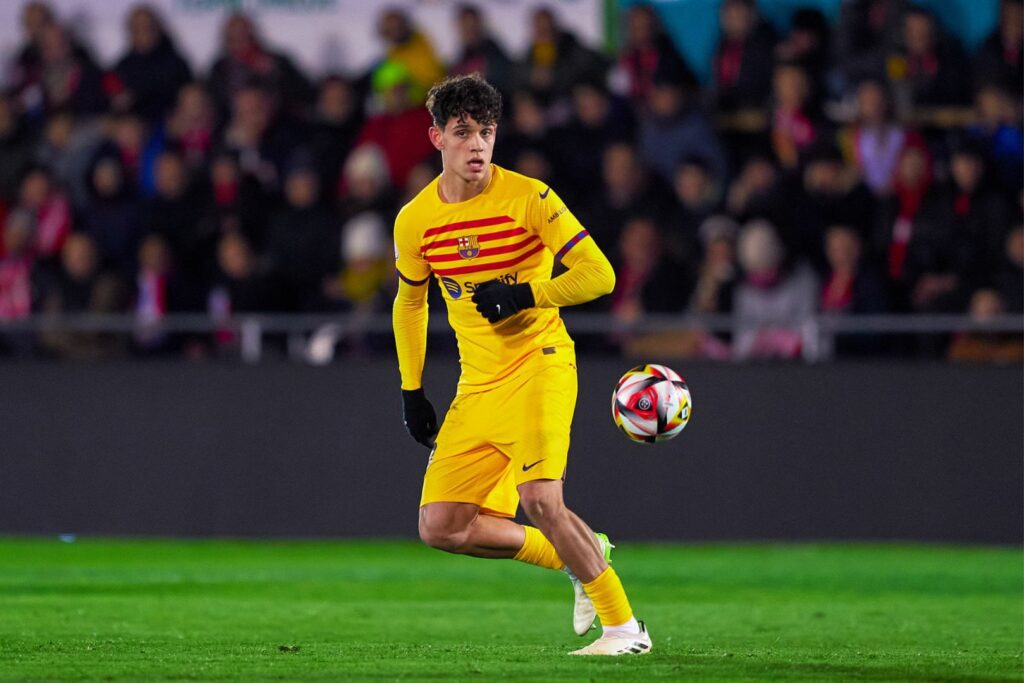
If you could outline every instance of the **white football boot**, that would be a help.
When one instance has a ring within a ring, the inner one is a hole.
[[[585,591],[581,580],[566,566],[564,570],[571,580],[575,594],[573,618],[573,627],[576,634],[580,636],[586,635],[595,625],[597,617],[595,609],[591,600]],[[615,547],[604,533],[594,533],[601,547],[602,553],[606,562],[611,563],[611,550]]]
[[[605,656],[636,655],[648,654],[652,648],[652,642],[644,622],[639,621],[639,633],[626,635],[603,635],[588,646],[569,653],[571,655],[588,656],[592,655]]]

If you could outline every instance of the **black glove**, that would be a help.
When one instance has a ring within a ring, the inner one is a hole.
[[[512,285],[496,280],[491,280],[478,285],[472,299],[477,309],[489,322],[494,323],[509,317],[527,308],[535,307],[535,300],[530,285],[526,283]]]
[[[423,388],[412,390],[402,390],[403,408],[403,421],[409,433],[415,441],[429,448],[434,448],[434,440],[438,432],[437,418],[433,407],[426,397]]]

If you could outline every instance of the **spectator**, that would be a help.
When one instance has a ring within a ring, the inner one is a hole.
[[[784,247],[773,226],[765,220],[756,220],[744,225],[738,240],[738,260],[744,272],[744,279],[735,289],[733,308],[738,320],[737,333],[733,341],[733,354],[736,359],[816,357],[818,352],[816,334],[809,324],[817,307],[819,288],[812,270],[800,261],[787,265]]]
[[[556,144],[555,139],[550,131],[545,109],[538,98],[529,90],[521,89],[514,92],[512,96],[509,129],[501,131],[501,143],[496,150],[496,161],[501,165],[512,167],[517,159],[525,150],[540,150],[549,149]]]
[[[657,73],[677,73],[680,84],[688,91],[696,90],[698,85],[696,77],[683,57],[676,48],[668,34],[664,29],[653,7],[645,5],[634,5],[627,10],[624,42],[618,56],[618,66],[626,76],[628,83],[628,94],[635,109],[642,112],[645,108]]]
[[[387,222],[393,220],[394,206],[393,196],[388,177],[387,163],[378,147],[367,145],[355,149],[345,163],[342,176],[342,190],[340,204],[340,217],[344,222],[363,212],[374,212]],[[422,165],[418,165],[413,169],[418,169]],[[437,175],[433,172],[431,179]]]
[[[138,115],[131,113],[115,115],[110,119],[108,134],[109,139],[103,146],[114,148],[124,168],[128,184],[140,193],[149,196],[152,192],[155,160],[162,146],[162,141],[152,133],[150,126]]]
[[[825,229],[830,225],[839,223],[853,227],[866,239],[875,223],[875,202],[866,187],[844,163],[840,152],[832,146],[825,146],[814,150],[809,156],[798,187],[789,189],[789,218],[783,236],[791,253],[808,260],[813,265],[820,268],[824,265],[823,240]]]
[[[275,310],[277,306],[276,292],[271,281],[261,269],[250,244],[241,233],[227,233],[220,238],[216,248],[217,273],[214,286],[208,298],[208,309],[213,317],[225,322],[235,313]]]
[[[231,117],[222,133],[221,146],[236,156],[242,172],[256,179],[265,192],[272,193],[278,191],[281,171],[296,141],[288,126],[279,117],[269,92],[256,84],[239,88],[233,98]]]
[[[137,257],[138,269],[135,281],[134,313],[136,321],[135,342],[140,350],[150,352],[175,350],[182,342],[180,335],[166,335],[160,324],[168,313],[185,312],[201,310],[200,292],[193,283],[181,277],[175,269],[172,254],[164,239],[156,234],[150,234],[142,240]]]
[[[887,277],[891,286],[895,289],[895,298],[900,302],[899,309],[905,311],[904,303],[908,295],[907,248],[913,236],[915,222],[925,199],[932,185],[933,178],[931,158],[923,145],[909,145],[902,150],[898,160],[893,185],[893,195],[882,202],[879,208],[875,246],[879,254],[884,254]]]
[[[397,206],[403,206],[410,201],[433,181],[440,174],[440,168],[435,165],[434,160],[427,160],[417,165],[411,170],[399,201]]]
[[[906,10],[904,17],[901,49],[890,55],[887,64],[888,77],[912,108],[959,105],[967,104],[970,91],[969,74],[969,63],[961,48],[955,40],[942,34],[933,15],[926,9],[912,6]]]
[[[89,236],[80,232],[71,234],[65,242],[61,255],[61,269],[44,293],[42,309],[51,314],[68,314],[91,313],[107,314],[117,312],[123,308],[124,291],[121,281],[115,275],[101,271],[95,245]],[[71,359],[92,359],[115,354],[122,350],[122,345],[117,337],[101,333],[83,331],[51,330],[41,334],[40,342],[43,347],[60,358]]]
[[[242,233],[252,245],[261,249],[264,245],[268,216],[273,208],[271,198],[253,176],[243,173],[235,154],[225,151],[216,155],[211,162],[210,181],[213,202],[208,215],[204,217],[201,232],[215,240],[228,233]]]
[[[139,209],[136,194],[125,176],[125,169],[119,158],[109,153],[102,153],[94,162],[89,173],[89,186],[91,201],[79,217],[78,228],[90,237],[95,244],[103,267],[128,275],[134,270],[135,258],[141,236]]]
[[[165,122],[164,132],[168,147],[180,153],[190,169],[194,170],[204,166],[212,147],[216,117],[210,97],[203,85],[197,82],[192,82],[184,85],[178,90],[174,106]]]
[[[772,158],[766,155],[753,155],[744,164],[737,178],[729,188],[726,197],[726,206],[730,216],[739,221],[746,221],[752,218],[765,218],[775,222],[780,222],[784,214],[783,202],[779,190],[780,182],[778,170]]]
[[[63,193],[56,187],[48,170],[37,166],[28,171],[20,183],[18,207],[31,217],[34,227],[32,253],[36,258],[48,262],[56,260],[72,227],[72,217],[69,204]]]
[[[771,121],[771,144],[777,160],[784,169],[795,170],[802,162],[806,153],[816,142],[824,137],[824,124],[814,103],[811,99],[810,83],[806,71],[797,63],[781,63],[775,67],[773,74],[773,107]]]
[[[820,310],[827,313],[847,313],[862,314],[883,312],[886,308],[884,288],[881,279],[866,260],[860,232],[851,226],[836,224],[826,229],[824,237],[827,268],[821,296]]]
[[[714,215],[705,220],[698,231],[703,247],[703,258],[697,270],[697,281],[688,307],[693,313],[708,314],[731,313],[733,301],[733,291],[737,281],[738,273],[735,258],[735,243],[739,227],[732,218],[722,215]]]
[[[820,102],[826,94],[826,77],[830,59],[830,30],[827,19],[820,10],[812,8],[801,8],[794,11],[788,35],[774,47],[775,61],[798,64],[809,77],[810,87],[810,99],[814,102]]]
[[[84,51],[76,47],[66,29],[56,24],[49,24],[41,29],[39,46],[40,52],[39,70],[34,83],[28,87],[33,90],[38,87],[40,109],[30,104],[26,106],[27,110],[48,114],[58,109],[67,108],[77,114],[98,114],[107,108],[106,92],[102,86],[102,72]],[[23,98],[33,99],[35,95],[23,92]]]
[[[403,10],[393,8],[384,11],[381,15],[378,24],[378,34],[385,43],[387,62],[401,66],[406,76],[406,88],[405,97],[411,105],[419,105],[426,101],[426,94],[430,87],[444,76],[444,67],[426,36],[414,27],[408,16]]]
[[[998,26],[980,47],[975,59],[975,81],[979,84],[995,85],[1008,93],[1019,101],[1024,93],[1024,2],[1020,0],[1001,0]]]
[[[840,79],[840,89],[845,91],[852,85],[869,78],[880,78],[885,74],[886,58],[897,50],[902,40],[904,14],[910,6],[910,0],[846,0],[839,5],[840,15],[835,31],[836,45],[835,61]]]
[[[553,133],[552,142],[558,151],[556,155],[560,194],[569,201],[582,196],[593,181],[594,170],[600,167],[602,155],[609,144],[618,141],[628,141],[632,138],[634,125],[630,111],[621,100],[612,97],[602,85],[595,81],[581,81],[572,87],[572,117],[566,125]]]
[[[887,308],[884,281],[865,257],[861,235],[857,230],[849,226],[833,225],[825,231],[825,241],[826,267],[820,301],[820,311],[831,315],[866,314],[884,313]],[[863,355],[879,352],[883,347],[883,340],[879,336],[863,334],[839,335],[823,337],[820,353],[826,357],[836,353],[840,356]]]
[[[1010,98],[1009,94],[996,85],[984,85],[976,92],[976,122],[967,129],[967,134],[979,140],[984,147],[988,158],[992,161],[994,172],[1001,188],[1009,195],[1020,190],[1024,181],[1024,135],[1020,124],[1021,114],[1019,97],[1016,102]]]
[[[70,38],[58,24],[50,6],[43,2],[28,2],[22,12],[22,26],[25,37],[24,42],[7,74],[10,91],[20,103],[22,109],[32,122],[37,123],[55,109],[71,107],[73,103],[65,89],[74,85],[74,93],[79,92],[83,76],[91,92],[82,92],[82,97],[91,105],[102,99],[99,87],[99,73],[88,54],[78,45],[71,42]],[[71,54],[64,59],[54,59],[66,47]],[[62,96],[60,102],[49,98],[58,94]],[[82,110],[97,111],[97,107],[89,106]]]
[[[718,179],[714,177],[706,161],[700,157],[684,157],[677,166],[674,179],[674,188],[677,204],[670,223],[671,228],[666,236],[666,249],[682,262],[693,264],[699,260],[698,253],[699,228],[714,212],[718,206],[721,191]]]
[[[110,84],[115,108],[122,111],[133,110],[151,123],[158,123],[172,107],[179,89],[191,79],[191,70],[174,45],[162,21],[150,5],[136,5],[128,15],[127,27],[129,48],[117,63],[114,73],[118,82]]]
[[[950,165],[951,176],[948,182],[933,189],[926,199],[917,218],[908,248],[907,264],[914,286],[912,304],[915,310],[953,312],[964,308],[969,293],[981,283],[995,265],[1001,262],[1009,219],[1004,199],[988,185],[983,152],[976,144],[965,140],[952,154]]]
[[[639,130],[639,145],[643,159],[668,185],[673,182],[677,164],[683,157],[700,157],[704,159],[717,179],[726,178],[725,157],[717,135],[707,119],[694,102],[688,102],[682,85],[672,74],[659,74],[655,78],[648,100],[648,112],[641,118]]]
[[[602,166],[602,185],[596,188],[581,205],[580,213],[583,223],[596,241],[606,249],[618,243],[623,225],[634,216],[650,216],[657,220],[666,218],[668,206],[663,185],[650,175],[641,162],[635,147],[627,143],[614,143],[605,150]]]
[[[884,84],[876,80],[866,80],[857,87],[856,94],[857,118],[853,126],[845,132],[845,142],[848,148],[848,158],[858,170],[866,186],[878,197],[888,196],[892,191],[892,185],[899,159],[907,144],[921,144],[921,138],[896,122],[889,97]]]
[[[664,249],[663,237],[652,219],[644,217],[638,217],[628,221],[623,228],[616,255],[616,286],[611,295],[611,313],[619,322],[627,324],[635,322],[647,313],[659,313],[680,311],[684,308],[692,290],[692,284],[686,275],[686,269]]]
[[[272,263],[273,279],[287,311],[311,311],[324,309],[323,280],[336,265],[338,234],[336,217],[320,202],[318,176],[314,167],[298,160],[285,177],[285,206],[272,217],[268,228],[267,251]]]
[[[332,76],[323,80],[320,86],[310,125],[308,144],[320,176],[320,185],[324,188],[333,188],[337,186],[343,162],[352,149],[363,123],[361,109],[351,83],[338,76]]]
[[[987,362],[1020,364],[1024,359],[1024,341],[1020,334],[977,331],[957,334],[948,352],[948,360],[966,362]],[[969,306],[969,314],[973,322],[984,323],[1005,313],[1005,303],[997,290],[985,288],[974,291]]]
[[[388,258],[389,250],[388,236],[390,228],[377,213],[365,212],[356,215],[345,223],[341,233],[340,270],[325,284],[325,294],[343,309],[366,313],[387,310],[389,302],[387,287],[393,277],[394,268]]]
[[[1009,232],[1005,242],[1004,259],[996,271],[993,282],[1000,294],[1009,312],[1019,314],[1024,312],[1024,226],[1018,225]]]
[[[713,90],[715,104],[719,111],[732,111],[745,108],[760,108],[770,93],[772,56],[775,37],[770,27],[758,17],[754,0],[725,0],[720,7],[720,20],[721,34],[713,58]]]
[[[356,142],[357,146],[372,144],[381,149],[386,159],[392,185],[399,188],[405,185],[409,170],[436,152],[427,134],[427,130],[433,123],[427,110],[412,97],[416,86],[409,71],[401,63],[388,61],[380,65],[374,72],[372,77],[373,89],[379,105],[379,111],[368,118]]]
[[[78,119],[68,110],[53,113],[47,118],[38,144],[35,150],[35,164],[45,167],[51,174],[55,183],[64,189],[72,205],[76,207],[85,206],[89,200],[87,183],[88,171],[97,150],[106,140],[104,128],[96,120]]]
[[[235,13],[228,17],[223,28],[221,51],[210,72],[208,88],[216,99],[221,112],[226,113],[235,106],[236,97],[242,91],[257,82],[276,108],[283,107],[289,111],[299,111],[313,99],[311,89],[305,77],[287,56],[271,51],[262,41],[251,18],[242,13]]]
[[[41,104],[41,92],[37,89],[42,60],[42,38],[45,29],[57,23],[53,10],[46,2],[33,1],[25,4],[21,14],[21,24],[23,35],[23,42],[11,64],[7,68],[7,82],[22,101],[22,105],[27,109],[33,109]]]
[[[32,214],[23,210],[16,210],[9,214],[3,228],[2,240],[3,251],[0,257],[0,322],[26,318],[31,314],[33,306],[33,282],[32,278],[34,229],[35,220]],[[0,337],[0,352],[6,347],[14,346],[15,351],[24,350],[24,340],[11,337],[6,338]]]
[[[19,181],[31,165],[36,144],[36,138],[18,113],[16,104],[10,97],[0,94],[0,205],[7,205],[16,198]]]
[[[155,168],[155,194],[144,201],[140,208],[140,227],[147,233],[156,233],[163,237],[171,252],[174,261],[188,277],[199,280],[210,273],[217,236],[212,224],[202,220],[207,209],[206,200],[190,182],[184,159],[177,152],[166,151],[157,158]]]
[[[518,173],[549,183],[553,181],[554,174],[552,164],[548,157],[544,153],[538,149],[524,149],[516,159],[513,165],[513,170]]]
[[[490,83],[502,93],[510,93],[513,82],[513,63],[502,48],[488,31],[479,8],[473,5],[465,4],[460,6],[457,11],[457,32],[460,45],[457,61],[450,66],[450,74],[455,75],[464,75],[479,73]]]
[[[552,10],[544,6],[534,11],[531,20],[531,39],[525,56],[518,66],[517,87],[530,89],[546,107],[569,92],[572,84],[595,73],[603,73],[606,67],[604,58],[580,43],[574,34],[560,27]]]

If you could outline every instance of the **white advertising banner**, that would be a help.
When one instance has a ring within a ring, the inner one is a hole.
[[[376,33],[376,19],[383,9],[393,7],[405,9],[428,35],[439,55],[447,62],[455,57],[458,45],[455,35],[455,13],[464,2],[456,0],[389,0],[385,3],[360,0],[146,0],[165,20],[178,47],[200,73],[207,71],[219,52],[221,27],[227,14],[240,10],[253,16],[265,41],[273,48],[287,53],[312,77],[335,71],[351,75],[360,73],[381,57],[382,47]],[[476,2],[497,40],[505,46],[511,56],[518,59],[529,42],[531,12],[542,5],[553,8],[561,24],[576,33],[583,42],[597,47],[603,39],[603,0],[484,0]],[[110,66],[126,51],[126,14],[140,0],[47,0],[62,22],[69,26],[104,68]],[[28,0],[0,0],[0,55],[5,61],[16,51],[21,40],[20,14]]]

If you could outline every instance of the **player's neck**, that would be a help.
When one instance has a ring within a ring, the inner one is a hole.
[[[490,183],[492,176],[492,167],[488,165],[486,172],[479,180],[467,181],[449,171],[443,170],[438,183],[438,192],[442,203],[458,203],[470,200],[482,193]]]

